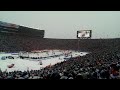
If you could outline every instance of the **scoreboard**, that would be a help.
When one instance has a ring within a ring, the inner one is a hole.
[[[92,30],[79,30],[81,31],[77,31],[77,38],[85,39],[90,38],[91,38],[92,34]]]

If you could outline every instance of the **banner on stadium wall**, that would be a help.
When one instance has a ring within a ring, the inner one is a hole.
[[[19,28],[19,25],[8,23],[0,21],[0,26],[2,26],[10,28],[17,28],[15,29]]]

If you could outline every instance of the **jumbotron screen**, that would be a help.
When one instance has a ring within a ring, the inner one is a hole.
[[[92,30],[80,30],[82,31],[77,31],[77,38],[91,38],[91,36]]]

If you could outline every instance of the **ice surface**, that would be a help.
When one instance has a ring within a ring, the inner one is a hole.
[[[47,52],[33,53],[29,53],[29,56],[32,57],[46,57],[50,56],[63,54],[63,55],[59,57],[50,58],[43,60],[45,59],[41,59],[42,63],[42,65],[39,64],[40,61],[27,59],[22,59],[18,58],[12,59],[0,60],[0,69],[3,71],[7,70],[9,72],[17,70],[21,71],[25,71],[29,69],[30,70],[38,70],[47,66],[51,64],[52,65],[57,64],[55,63],[63,62],[65,57],[65,53],[67,53],[72,52],[72,57],[80,56],[83,56],[87,54],[87,52],[82,52],[68,51],[51,50],[50,50]],[[8,68],[7,66],[12,64],[15,64],[13,68]],[[0,54],[0,58],[2,55],[4,54]],[[69,56],[67,57],[71,57],[71,55]]]

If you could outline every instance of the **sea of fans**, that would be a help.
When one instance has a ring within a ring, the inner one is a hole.
[[[23,71],[15,71],[11,72],[3,71],[5,72],[0,71],[0,79],[120,79],[120,55],[119,51],[104,50],[104,51],[99,52],[91,53],[85,56],[73,58],[70,58],[69,60],[59,63],[56,64],[52,66],[48,66],[40,70],[30,70],[22,72]]]
[[[80,49],[84,51],[88,51],[91,52],[91,53],[85,56],[73,58],[70,58],[69,60],[59,63],[56,64],[52,66],[48,66],[40,70],[30,70],[22,72],[23,71],[15,71],[11,72],[3,71],[0,70],[0,79],[120,79],[120,39],[97,39],[92,40],[88,39],[90,40],[81,40],[79,43]],[[38,49],[42,48],[43,49],[46,47],[55,48],[59,47],[59,48],[63,47],[67,49],[70,48],[76,47],[75,50],[77,47],[77,41],[73,40],[74,41],[68,40],[50,40],[44,39],[44,40],[40,42],[39,39],[32,38],[24,39],[26,37],[21,37],[21,38],[16,36],[16,38],[9,36],[3,37],[5,36],[0,36],[0,46],[1,44],[0,50],[6,51],[9,50],[15,52],[13,51],[19,50],[17,51],[25,50]],[[65,43],[64,45],[62,44]]]

